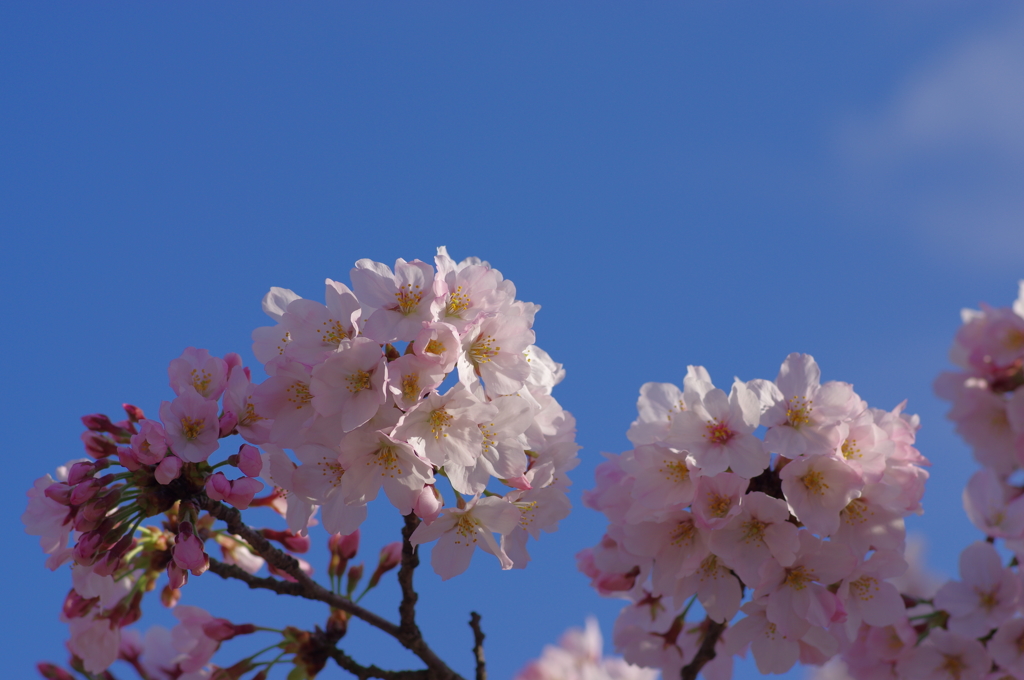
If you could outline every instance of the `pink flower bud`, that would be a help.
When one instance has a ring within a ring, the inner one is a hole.
[[[308,551],[310,547],[310,539],[306,536],[300,536],[288,531],[278,531],[270,529],[262,529],[261,532],[267,539],[276,541],[282,545],[291,552],[298,553],[304,553]]]
[[[130,404],[124,403],[122,405],[130,421],[136,422],[145,419],[144,413],[140,408]]]
[[[93,477],[97,471],[96,465],[89,461],[74,463],[69,470],[66,483],[70,486],[75,486]]]
[[[156,468],[154,475],[156,479],[160,484],[164,485],[168,484],[179,476],[183,464],[181,459],[173,455],[167,455],[159,464]]]
[[[357,554],[360,540],[360,533],[358,529],[349,535],[335,534],[330,536],[329,541],[329,548],[333,553],[346,560],[352,559]]]
[[[118,447],[117,456],[119,461],[122,466],[133,472],[141,468],[142,464],[138,459],[135,453],[131,447]]]
[[[223,618],[214,618],[202,624],[203,633],[209,638],[218,642],[229,640],[236,636],[254,633],[256,629],[253,624],[235,624]]]
[[[100,576],[110,576],[114,574],[121,565],[121,557],[108,552],[93,564],[92,569],[93,573]]]
[[[425,485],[417,497],[413,505],[413,511],[422,521],[428,525],[432,523],[438,517],[443,506],[443,499],[440,494],[433,485]]]
[[[81,436],[83,442],[87,453],[94,458],[100,459],[117,453],[117,445],[107,437],[101,434],[91,431],[85,431]]]
[[[222,472],[217,472],[207,478],[205,486],[206,492],[209,498],[216,501],[224,501],[231,493],[231,483]]]
[[[262,460],[258,448],[245,444],[239,448],[237,467],[248,477],[255,477],[259,476],[262,470]]]
[[[167,570],[169,581],[169,586],[171,589],[176,591],[183,587],[188,581],[188,572],[180,568],[172,561],[167,565]]]
[[[68,592],[62,607],[62,613],[67,618],[77,618],[85,616],[100,599],[97,597],[87,599],[83,597],[73,589]]]
[[[264,486],[262,482],[256,479],[249,477],[244,477],[237,480],[233,480],[231,483],[232,490],[231,495],[227,498],[227,502],[239,509],[247,509],[252,501],[255,494],[262,490]]]
[[[386,572],[396,567],[401,563],[402,555],[402,542],[393,542],[388,544],[381,549],[379,560],[378,569]]]
[[[190,571],[195,577],[204,573],[209,567],[209,558],[204,549],[203,543],[194,533],[194,528],[191,522],[180,522],[178,532],[172,551],[173,562],[181,569]]]
[[[46,497],[62,505],[67,506],[71,505],[71,497],[72,489],[65,483],[57,482],[47,487],[44,492]]]
[[[83,566],[90,566],[98,559],[98,552],[102,544],[103,538],[102,534],[97,531],[91,531],[82,535],[79,539],[73,551],[73,556],[76,562]]]
[[[73,676],[66,671],[59,667],[49,663],[42,662],[37,665],[37,671],[47,680],[75,680]]]
[[[101,488],[96,479],[91,479],[79,484],[72,489],[70,496],[70,501],[72,505],[81,505],[91,500],[100,490]]]
[[[219,434],[222,438],[231,434],[237,425],[238,419],[236,415],[231,411],[225,410],[219,421]]]
[[[394,542],[388,544],[381,549],[378,566],[372,575],[368,584],[367,588],[373,588],[378,584],[380,579],[383,574],[395,568],[400,564],[402,556],[402,542]]]
[[[81,417],[81,421],[86,428],[92,431],[117,433],[117,430],[114,426],[109,417],[104,414],[90,414]]]
[[[160,596],[161,604],[168,608],[173,608],[180,601],[181,595],[181,590],[168,585],[163,588]],[[187,572],[185,575],[187,582]]]

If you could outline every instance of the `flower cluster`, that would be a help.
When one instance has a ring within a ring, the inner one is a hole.
[[[515,676],[514,680],[656,680],[658,673],[654,670],[629,664],[619,657],[606,657],[602,656],[603,640],[596,618],[587,618],[585,629],[571,628],[562,635],[558,646],[550,645],[545,647],[540,658],[531,662]]]
[[[416,513],[424,522],[411,538],[414,545],[439,540],[431,564],[446,579],[465,571],[476,546],[498,557],[503,569],[528,563],[527,538],[553,529],[569,512],[567,472],[578,463],[574,420],[550,395],[565,371],[534,343],[533,318],[539,307],[515,299],[515,286],[487,263],[471,258],[456,264],[441,247],[435,259],[437,269],[424,262],[398,260],[394,268],[364,259],[351,272],[352,288],[328,279],[325,304],[303,299],[288,290],[273,288],[264,300],[264,310],[278,324],[254,331],[254,352],[269,376],[261,385],[246,385],[237,409],[239,431],[248,442],[262,446],[269,473],[264,477],[294,501],[288,528],[302,533],[316,505],[330,534],[354,532],[366,515],[366,505],[382,491],[401,514]],[[436,478],[444,476],[455,496],[455,504],[444,509]],[[301,464],[295,466],[284,450],[291,449]],[[508,490],[502,495],[494,493],[492,481]]]
[[[1024,491],[1016,474],[1024,465],[1024,365],[1024,281],[1020,296],[1012,308],[964,310],[963,324],[956,337],[949,357],[963,370],[941,374],[935,385],[937,394],[953,403],[948,415],[983,467],[969,479],[963,494],[964,509],[972,522],[987,538],[969,545],[960,555],[960,577],[928,592],[903,591],[904,600],[911,606],[908,615],[885,627],[865,620],[852,647],[844,654],[845,676],[861,680],[873,678],[973,680],[1014,678],[1024,680],[1024,597],[1019,570],[1014,568],[1024,556]],[[1000,539],[1005,553],[1012,553],[1008,566],[996,546]]]
[[[554,529],[569,510],[567,472],[578,464],[574,419],[550,396],[564,369],[534,344],[532,325],[538,306],[515,299],[515,285],[477,258],[455,263],[442,246],[433,265],[399,259],[394,267],[360,259],[351,273],[352,287],[327,279],[325,304],[299,298],[293,291],[273,287],[262,305],[276,325],[255,330],[253,350],[268,377],[257,383],[239,355],[216,356],[192,347],[171,362],[167,373],[174,398],[161,404],[158,419],[149,419],[135,406],[125,404],[126,419],[116,422],[101,413],[83,417],[86,457],[35,481],[23,519],[28,533],[39,536],[51,570],[71,561],[74,584],[62,612],[71,629],[70,649],[86,673],[100,673],[118,657],[122,629],[140,618],[142,597],[167,573],[162,599],[169,607],[177,604],[182,586],[212,566],[206,542],[216,541],[232,577],[267,567],[272,574],[292,583],[313,569],[296,555],[309,550],[308,530],[318,509],[330,535],[332,591],[339,595],[345,566],[358,546],[358,529],[379,491],[412,523],[411,546],[437,540],[431,563],[444,579],[465,571],[477,546],[497,557],[503,569],[527,565],[527,539]],[[254,505],[270,506],[286,519],[288,530],[252,530],[235,519],[234,531],[213,528],[217,521],[239,516],[224,503],[242,511]],[[402,542],[387,545],[366,589],[401,562]],[[237,435],[243,440],[234,453],[214,462],[223,439]],[[348,570],[349,599],[363,572],[359,564]],[[207,659],[180,671],[199,673]],[[159,527],[142,522],[163,514]]]
[[[601,594],[629,599],[615,626],[614,641],[628,662],[662,669],[667,677],[678,675],[712,634],[717,656],[708,668],[724,674],[731,655],[750,647],[761,672],[783,672],[799,661],[819,664],[855,643],[861,622],[884,627],[903,618],[905,605],[895,587],[885,580],[906,570],[904,516],[920,511],[927,462],[914,447],[918,418],[904,414],[902,404],[890,412],[870,408],[846,382],[820,383],[819,367],[810,356],[793,354],[786,358],[776,380],[735,381],[728,394],[714,386],[705,368],[691,366],[682,386],[652,383],[642,386],[637,418],[627,434],[636,449],[612,456],[597,469],[597,488],[585,493],[585,503],[608,516],[610,524],[600,544],[579,554],[579,566]],[[686,615],[697,600],[708,616],[702,625],[687,624]],[[723,634],[724,627],[741,609],[745,616]]]

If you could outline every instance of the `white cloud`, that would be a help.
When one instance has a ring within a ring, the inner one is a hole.
[[[841,133],[838,146],[848,169],[856,201],[884,222],[903,221],[916,229],[922,243],[942,249],[948,257],[971,259],[986,266],[1006,265],[1024,269],[1024,12],[1006,17],[999,25],[968,37],[906,76],[888,103],[875,116],[848,124]]]

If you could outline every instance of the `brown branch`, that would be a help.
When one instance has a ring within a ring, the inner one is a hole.
[[[402,593],[402,599],[399,606],[400,622],[400,628],[404,634],[417,637],[422,636],[415,619],[415,606],[418,600],[418,596],[413,586],[413,577],[414,571],[419,564],[418,549],[412,545],[410,539],[412,534],[420,523],[420,519],[412,512],[404,517],[405,522],[402,532],[403,539],[401,564],[398,574],[398,579]]]
[[[716,656],[715,645],[726,628],[726,624],[715,622],[708,618],[704,621],[704,637],[701,645],[693,660],[681,670],[681,680],[696,680],[698,674],[702,668]]]
[[[337,664],[354,675],[361,680],[367,680],[371,678],[378,678],[384,680],[429,680],[430,670],[415,670],[389,671],[381,669],[375,665],[363,666],[355,661],[341,650],[335,649],[330,654]]]
[[[424,662],[430,677],[436,680],[462,680],[460,676],[448,667],[425,642],[413,620],[414,631],[398,626],[378,615],[355,604],[350,600],[326,589],[303,572],[295,558],[274,547],[261,533],[245,524],[238,510],[207,498],[203,506],[212,516],[225,522],[229,531],[242,537],[266,561],[295,579],[296,583],[290,583],[271,578],[255,577],[236,567],[217,562],[217,569],[213,569],[216,560],[211,559],[211,569],[223,578],[235,578],[248,584],[250,588],[259,588],[312,600],[320,601],[347,612],[390,635]]]
[[[486,665],[483,644],[485,637],[480,625],[481,616],[475,611],[471,613],[471,618],[469,623],[474,635],[474,644],[473,651],[476,663],[476,667],[475,680],[486,680],[487,676]]]

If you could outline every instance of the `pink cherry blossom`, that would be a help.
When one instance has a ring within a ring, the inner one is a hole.
[[[503,535],[510,533],[518,524],[520,512],[513,504],[495,496],[471,499],[463,509],[451,508],[444,511],[441,516],[430,525],[422,524],[415,530],[410,539],[413,546],[438,540],[431,552],[431,563],[436,573],[446,580],[463,572],[467,569],[476,547],[497,556],[503,569],[509,569],[514,565],[493,537],[494,532]]]
[[[434,292],[434,271],[432,266],[418,260],[410,262],[400,259],[396,261],[394,272],[384,264],[365,259],[357,260],[350,276],[355,295],[364,305],[364,312],[368,317],[362,333],[378,343],[413,340],[423,324],[437,319],[438,300]]]
[[[181,394],[171,402],[163,401],[160,408],[160,417],[166,431],[167,439],[171,449],[180,458],[188,462],[204,462],[218,447],[219,431],[217,402],[205,399],[189,384],[181,388]]]
[[[698,385],[696,394],[706,390],[702,397],[695,396],[684,411],[673,419],[669,437],[665,443],[675,448],[690,452],[697,466],[707,475],[713,476],[729,470],[746,479],[759,475],[769,464],[769,456],[753,433],[760,420],[760,403],[756,394],[737,380],[728,396],[720,389],[711,389],[710,384]]]
[[[218,400],[226,388],[228,376],[228,365],[223,359],[211,356],[208,350],[189,347],[181,355],[170,363],[168,370],[172,390],[180,397],[185,387],[191,387],[206,400]]]
[[[896,664],[896,669],[900,676],[909,680],[981,680],[989,670],[992,662],[983,645],[976,640],[949,632],[940,628],[933,628],[924,642],[906,653]]]
[[[1021,588],[1019,577],[1010,569],[1003,567],[999,555],[990,543],[978,541],[969,546],[961,553],[960,564],[961,582],[951,581],[942,586],[935,596],[935,606],[948,612],[950,616],[947,626],[949,631],[968,637],[981,637],[1011,618],[1016,611]]]
[[[757,491],[744,496],[740,505],[740,512],[721,528],[711,533],[710,548],[732,568],[748,586],[756,588],[760,584],[759,568],[768,560],[773,560],[783,567],[791,565],[799,548],[798,528],[788,521],[790,514],[785,502]]]
[[[425,486],[434,482],[432,465],[417,454],[411,445],[393,438],[382,431],[368,431],[359,429],[349,433],[341,443],[339,461],[346,471],[342,480],[343,494],[350,499],[361,499],[365,502],[373,501],[382,487],[392,504],[404,515],[411,513],[413,506]]]
[[[851,418],[863,408],[849,384],[835,381],[820,385],[820,368],[810,355],[793,353],[783,362],[776,380],[777,390],[773,395],[761,423],[769,428],[765,436],[765,444],[768,449],[790,458],[808,454],[817,454],[837,449],[842,440],[838,428],[839,422]]]
[[[386,362],[377,343],[367,338],[356,338],[349,345],[331,356],[313,369],[310,385],[313,406],[317,413],[325,417],[340,416],[343,430],[348,432],[370,420],[381,405],[385,403],[388,372]]]
[[[822,536],[830,535],[838,530],[840,522],[840,512],[855,498],[859,496],[864,484],[862,476],[843,461],[828,455],[821,455],[791,461],[781,470],[782,488],[793,514],[812,531]]]

